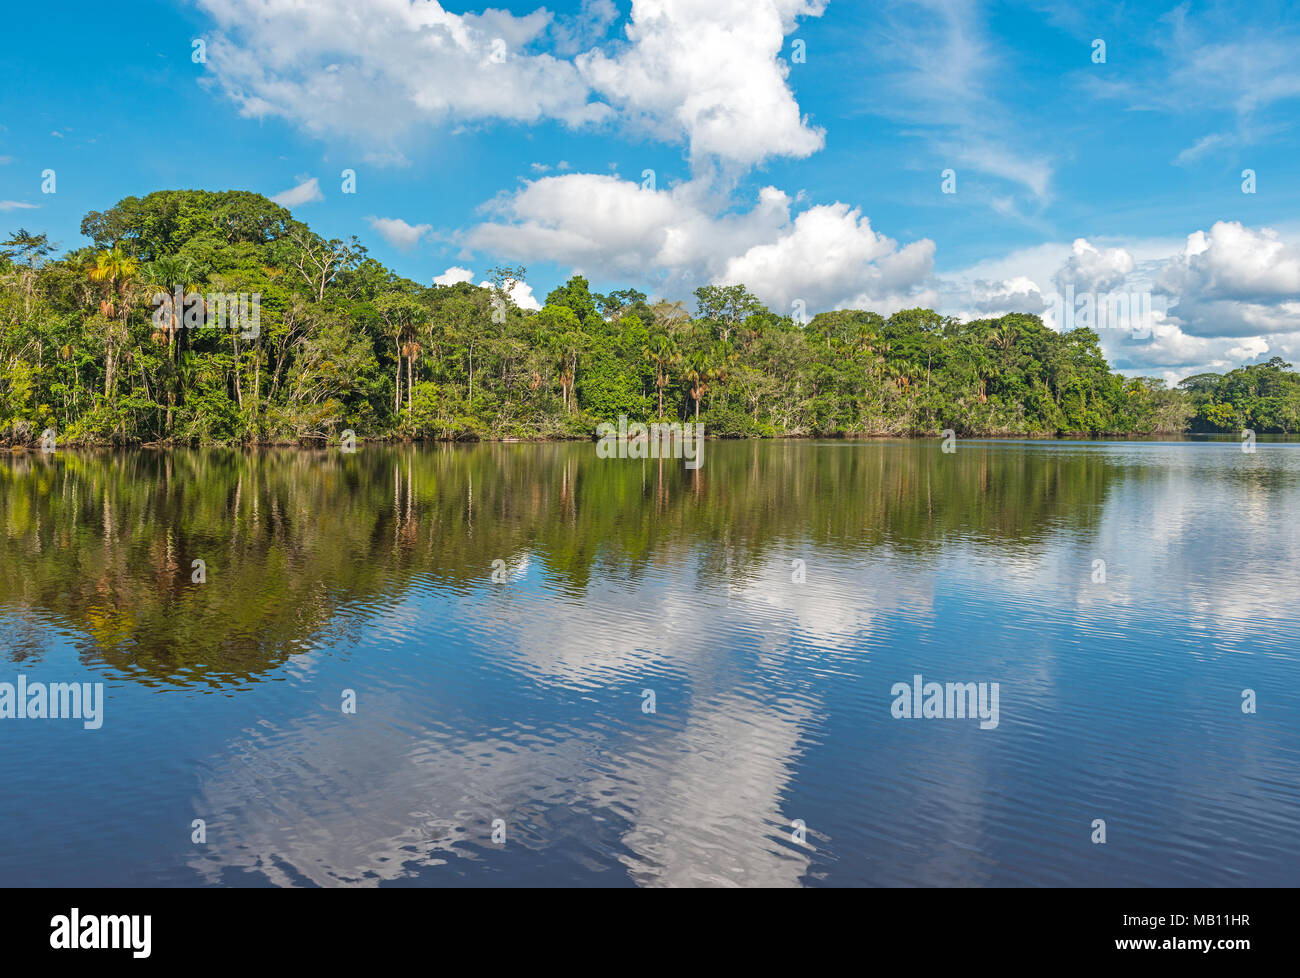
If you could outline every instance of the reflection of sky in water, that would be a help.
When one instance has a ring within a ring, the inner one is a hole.
[[[599,564],[583,588],[555,574],[544,552],[483,553],[481,579],[467,581],[421,570],[387,593],[340,605],[310,646],[255,682],[200,691],[113,680],[105,729],[91,736],[52,724],[3,724],[0,881],[52,883],[493,884],[788,885],[813,884],[1294,885],[1299,866],[1300,751],[1294,599],[1300,579],[1300,532],[1295,524],[1300,446],[1261,444],[1253,456],[1223,444],[960,444],[992,465],[963,470],[962,480],[1020,486],[1030,516],[1055,483],[1023,476],[1084,452],[1101,461],[1107,481],[1095,496],[1053,513],[1031,534],[975,518],[984,495],[932,490],[926,515],[963,507],[925,542],[886,536],[864,549],[851,534],[776,534],[756,558],[737,525],[734,540],[663,538],[639,565]],[[893,721],[889,688],[918,672],[928,680],[1000,682],[1001,725],[989,732],[968,721]],[[9,606],[0,621],[9,648],[31,650],[30,678],[115,678],[67,622]],[[912,447],[864,444],[758,446],[804,465],[811,452],[874,452],[900,470],[899,497],[914,498]],[[189,819],[207,819],[208,845],[189,845]],[[1108,845],[1089,843],[1093,818],[1107,819]],[[1259,715],[1240,713],[1244,687],[1259,693]],[[339,712],[342,689],[357,690],[358,715]],[[511,580],[492,584],[489,563],[506,558]],[[506,819],[508,845],[491,843],[492,819]],[[808,823],[808,846],[790,841],[792,819]],[[708,460],[755,449],[717,444]],[[807,581],[791,583],[793,559],[806,560]],[[642,690],[655,690],[657,713],[642,713]],[[1092,582],[1093,560],[1106,561],[1106,584]]]

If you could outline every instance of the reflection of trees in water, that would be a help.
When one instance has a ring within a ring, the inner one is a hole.
[[[1031,452],[1012,446],[966,444],[949,456],[932,443],[709,442],[701,469],[687,471],[680,460],[601,460],[588,444],[364,447],[356,453],[281,451],[134,452],[17,457],[0,466],[0,605],[50,619],[85,635],[85,652],[141,679],[220,683],[264,673],[306,646],[338,637],[340,607],[393,599],[418,575],[460,591],[487,578],[493,559],[541,561],[550,581],[579,594],[598,576],[635,580],[652,566],[693,564],[702,582],[730,580],[772,554],[804,542],[850,556],[876,547],[926,558],[956,536],[976,538],[980,546],[1033,546],[1058,527],[1092,530],[1109,482],[1121,471],[1096,452]],[[190,582],[194,558],[207,562],[207,583]]]

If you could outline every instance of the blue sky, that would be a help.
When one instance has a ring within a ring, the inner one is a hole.
[[[1156,308],[1152,322],[1097,321],[1108,355],[1125,371],[1175,378],[1279,355],[1300,359],[1300,136],[1293,125],[1300,93],[1300,24],[1286,5],[1265,3],[855,3],[814,0],[613,0],[487,8],[394,0],[357,4],[340,0],[204,0],[120,5],[73,3],[12,9],[0,69],[0,229],[46,230],[65,247],[81,246],[80,217],[124,197],[166,188],[247,189],[282,198],[296,216],[327,236],[359,235],[379,260],[419,282],[483,277],[498,261],[524,263],[536,299],[576,270],[602,289],[633,285],[656,295],[685,299],[702,282],[742,280],[776,310],[934,306],[962,317],[1030,310],[1053,320],[1055,294],[1151,294]],[[343,169],[357,171],[357,193],[341,193]],[[56,193],[42,193],[43,170],[56,171]],[[956,193],[942,193],[942,172],[954,170]],[[1255,193],[1243,193],[1243,170],[1255,172]],[[203,39],[205,62],[193,62],[193,40]]]

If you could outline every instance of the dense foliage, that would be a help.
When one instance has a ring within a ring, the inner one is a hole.
[[[1276,361],[1170,391],[1156,379],[1125,379],[1110,371],[1091,329],[1057,333],[1027,314],[963,323],[920,308],[885,317],[866,311],[823,312],[805,325],[769,311],[742,285],[698,288],[696,311],[628,289],[601,296],[576,276],[548,296],[541,311],[521,311],[509,297],[524,269],[494,268],[490,285],[421,286],[382,267],[357,240],[325,240],[273,202],[246,192],[161,191],[86,215],[81,230],[94,243],[56,258],[48,238],[19,229],[0,245],[0,440],[28,444],[53,428],[60,442],[185,443],[300,441],[332,437],[349,428],[364,438],[589,438],[600,420],[699,419],[710,434],[739,436],[921,434],[952,428],[959,434],[1123,433],[1183,430],[1192,416],[1205,429],[1297,430],[1297,378]],[[156,295],[260,295],[257,332],[184,322],[184,303],[156,304]]]
[[[1250,429],[1258,432],[1289,433],[1300,431],[1300,376],[1289,370],[1290,364],[1275,356],[1266,363],[1246,366],[1223,375],[1201,374],[1190,377],[1180,383],[1179,388],[1187,393],[1194,413],[1192,423],[1194,431],[1235,432]]]

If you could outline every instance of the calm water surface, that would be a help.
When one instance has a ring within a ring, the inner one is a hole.
[[[930,441],[708,443],[699,471],[675,461],[599,460],[592,444],[363,448],[353,456],[304,452],[61,453],[0,460],[0,682],[104,682],[104,726],[87,731],[78,720],[0,719],[0,885],[1295,885],[1300,879],[1300,444],[1262,443],[1249,455],[1234,442],[961,442],[952,456]],[[894,719],[892,687],[921,673],[928,682],[999,682],[999,726],[961,719]],[[206,561],[207,583],[191,583],[192,560]],[[191,842],[193,820],[206,821],[207,844]],[[1094,819],[1106,820],[1106,845],[1092,844]],[[1259,712],[1242,713],[1244,689],[1254,690]],[[493,820],[505,820],[506,844],[492,842]],[[794,820],[807,824],[806,845],[790,838]],[[356,692],[356,714],[341,710],[345,689]]]

